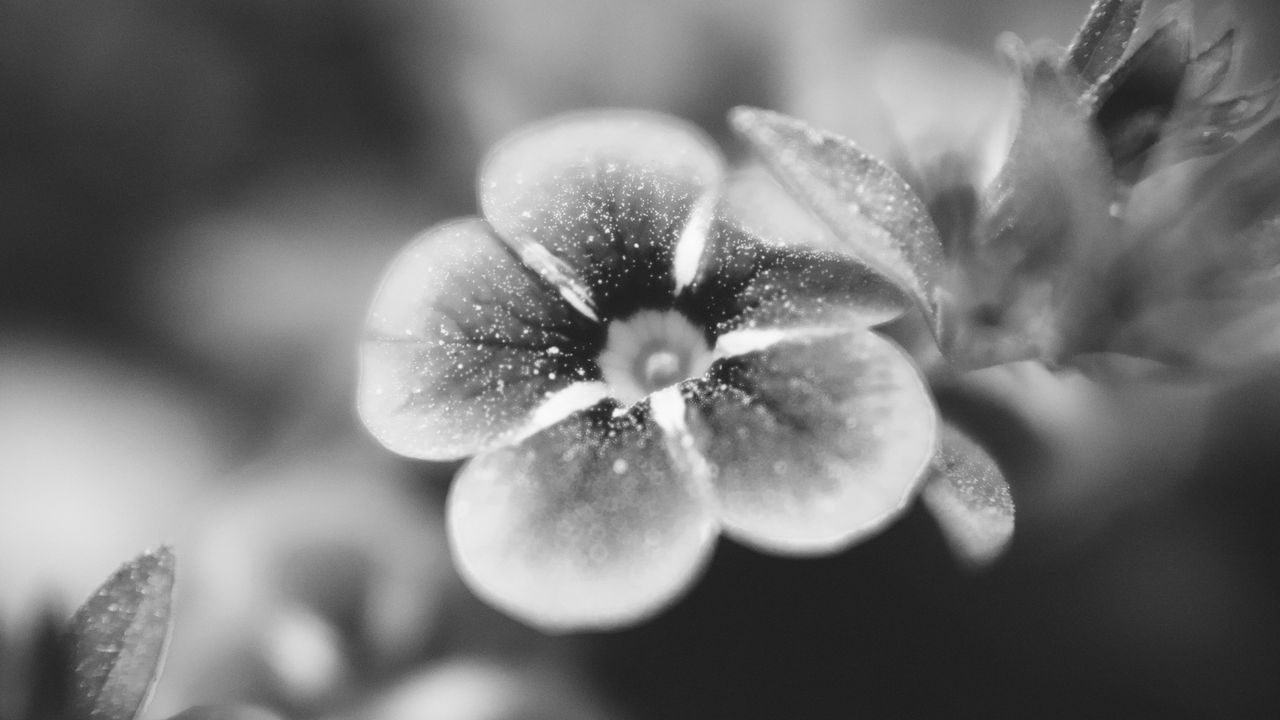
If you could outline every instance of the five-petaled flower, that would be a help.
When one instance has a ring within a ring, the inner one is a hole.
[[[362,347],[358,410],[367,426],[385,446],[407,456],[440,460],[475,456],[458,472],[447,502],[449,536],[460,571],[477,593],[518,617],[548,629],[610,626],[644,617],[669,603],[695,577],[719,531],[762,550],[796,555],[836,551],[884,526],[911,501],[935,450],[935,409],[922,380],[906,353],[871,329],[905,312],[911,303],[897,285],[821,240],[777,237],[740,219],[724,188],[734,182],[709,140],[678,120],[640,112],[608,111],[555,118],[501,142],[482,169],[479,186],[483,217],[447,222],[428,231],[396,258],[374,299]]]

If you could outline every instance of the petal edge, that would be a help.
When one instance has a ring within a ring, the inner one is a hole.
[[[509,447],[501,448],[474,458],[458,475],[448,497],[447,519],[450,543],[460,571],[476,593],[513,615],[548,631],[609,628],[635,622],[664,609],[686,588],[706,560],[716,534],[705,477],[675,453],[646,402],[619,416],[617,403],[606,401]]]
[[[837,551],[881,529],[908,506],[920,484],[933,451],[936,416],[930,396],[909,357],[898,346],[870,331],[805,336],[781,341],[762,350],[718,361],[703,380],[689,382],[692,423],[705,457],[717,470],[713,480],[726,533],[762,550],[785,554],[819,554]]]

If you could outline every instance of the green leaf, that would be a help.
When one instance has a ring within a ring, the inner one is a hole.
[[[145,706],[159,673],[171,629],[171,612],[175,561],[171,549],[164,547],[142,555],[118,569],[73,616],[69,630],[71,678],[70,717],[74,720],[134,720]]]
[[[729,113],[731,125],[778,180],[837,234],[848,252],[901,286],[919,305],[936,336],[941,336],[943,254],[940,237],[922,201],[898,174],[847,139],[813,128],[802,121],[773,112],[740,106]]]
[[[971,567],[982,567],[992,562],[1001,555],[1011,541],[1014,528],[1014,506],[1008,484],[998,466],[986,451],[956,427],[948,423],[943,425],[937,452],[932,463],[931,476],[922,493],[923,502],[936,519],[945,538],[958,559]]]
[[[1123,55],[1133,35],[1143,4],[1142,0],[1097,0],[1091,8],[1086,20],[1069,46],[1064,57],[1064,64],[1074,68],[1088,84],[1095,83],[1113,70]]]

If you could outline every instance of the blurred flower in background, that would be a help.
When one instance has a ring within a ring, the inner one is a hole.
[[[404,680],[368,705],[358,708],[348,717],[372,720],[417,720],[423,718],[437,718],[455,720],[522,720],[526,718],[561,718],[565,720],[602,720],[618,715],[608,711],[576,679],[558,675],[556,671],[545,668],[515,667],[484,659],[464,658],[430,666]]]
[[[69,613],[121,562],[162,538],[177,537],[201,517],[200,509],[193,502],[221,466],[224,451],[221,418],[215,407],[171,379],[82,347],[8,329],[0,337],[0,433],[5,439],[0,464],[0,548],[4,548],[4,562],[0,564],[0,620],[9,628],[35,621],[48,605]]]
[[[202,498],[200,515],[180,548],[184,562],[183,591],[176,613],[187,631],[176,634],[156,706],[173,712],[192,703],[213,704],[229,697],[263,702],[292,711],[318,711],[351,696],[353,685],[382,677],[423,652],[434,634],[444,600],[456,582],[447,567],[440,518],[424,497],[408,492],[395,468],[377,458],[365,444],[339,441],[320,448],[295,451],[253,462]]]
[[[195,371],[220,384],[222,392],[235,396],[270,426],[256,433],[257,442],[310,441],[310,434],[341,432],[350,428],[351,380],[355,372],[354,342],[368,301],[366,295],[388,257],[416,227],[421,210],[411,208],[404,188],[364,172],[329,171],[287,172],[251,185],[240,199],[162,230],[165,246],[150,255],[131,279],[142,302],[139,313],[162,341],[198,364]]]

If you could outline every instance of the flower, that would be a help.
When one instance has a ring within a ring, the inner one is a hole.
[[[358,679],[402,664],[428,643],[440,626],[445,599],[454,584],[443,547],[443,524],[439,515],[409,492],[384,453],[341,437],[329,437],[324,447],[310,447],[267,455],[237,471],[200,500],[205,511],[184,542],[182,588],[199,600],[176,614],[175,639],[167,655],[164,683],[158,689],[154,705],[171,710],[233,697],[270,697],[272,710],[287,716],[300,717],[306,710],[343,704],[360,688]]]
[[[446,504],[449,539],[460,572],[478,594],[517,617],[549,630],[612,626],[646,617],[672,601],[705,562],[718,530],[765,551],[800,555],[836,551],[882,527],[907,506],[934,451],[935,410],[922,380],[905,352],[870,329],[904,312],[904,293],[860,262],[820,245],[830,238],[781,238],[754,230],[733,213],[733,182],[708,139],[678,120],[642,112],[606,111],[558,117],[506,139],[493,151],[479,177],[482,218],[451,221],[428,230],[395,259],[373,301],[362,346],[358,406],[367,428],[388,448],[411,457],[438,460],[475,456],[457,473]]]
[[[1237,364],[1280,352],[1280,334],[1271,329],[1280,309],[1280,287],[1275,270],[1280,258],[1280,125],[1276,120],[1257,130],[1273,104],[1278,84],[1274,80],[1240,94],[1222,96],[1234,52],[1234,34],[1229,30],[1197,54],[1192,52],[1192,28],[1184,8],[1169,11],[1145,40],[1129,51],[1142,6],[1141,0],[1099,0],[1066,50],[1006,38],[1002,46],[1020,76],[1021,99],[1011,143],[993,182],[981,186],[982,151],[976,147],[968,157],[940,154],[932,165],[903,168],[910,182],[873,160],[849,141],[777,114],[745,109],[736,110],[733,123],[779,179],[843,238],[848,252],[876,267],[912,294],[949,366],[965,370],[1031,359],[1054,366],[1085,361],[1099,353],[1117,353],[1183,365]],[[867,183],[871,166],[881,178]]]
[[[1020,100],[1008,149],[984,185],[990,159],[984,143],[938,151],[949,135],[933,138],[935,147],[906,148],[902,176],[846,139],[777,113],[742,107],[732,112],[731,123],[777,180],[836,234],[845,252],[871,265],[910,295],[924,323],[897,326],[938,388],[985,397],[981,402],[1012,407],[1025,420],[1044,399],[1019,378],[1051,376],[1009,371],[1010,383],[990,383],[969,370],[1027,362],[1041,368],[1122,371],[1112,376],[1176,365],[1204,370],[1256,363],[1280,354],[1280,119],[1264,124],[1279,85],[1274,80],[1239,95],[1223,94],[1235,48],[1232,30],[1193,54],[1191,25],[1184,8],[1168,10],[1147,38],[1130,51],[1143,3],[1139,0],[1097,0],[1078,34],[1065,50],[1010,38],[1001,43],[1019,78]],[[1012,534],[1013,500],[1001,470],[982,445],[947,423],[923,498],[961,560],[984,565],[1004,550]],[[1119,362],[1124,355],[1156,363]]]

